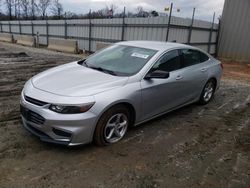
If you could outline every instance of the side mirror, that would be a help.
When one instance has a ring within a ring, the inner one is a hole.
[[[168,78],[170,74],[169,73],[169,72],[158,70],[154,70],[156,71],[150,72],[146,75],[144,79],[152,79],[153,78],[164,79]]]

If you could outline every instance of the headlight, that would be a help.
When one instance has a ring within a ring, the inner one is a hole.
[[[51,110],[58,113],[67,114],[72,114],[83,113],[89,110],[94,104],[95,103],[90,103],[86,104],[77,106],[67,106],[59,105],[51,104],[49,108]]]

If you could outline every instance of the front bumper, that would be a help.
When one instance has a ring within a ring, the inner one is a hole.
[[[38,106],[28,102],[24,98],[23,94],[22,94],[20,103],[22,111],[21,115],[22,119],[23,125],[28,131],[37,136],[43,141],[71,146],[90,143],[92,140],[96,122],[98,117],[90,111],[84,113],[78,114],[60,114],[52,111],[48,109],[49,105],[42,106]]]

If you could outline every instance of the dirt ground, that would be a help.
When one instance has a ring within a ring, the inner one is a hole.
[[[208,105],[204,106],[193,104],[146,123],[130,130],[125,138],[120,143],[106,147],[98,147],[93,144],[72,148],[44,143],[26,131],[21,124],[19,114],[19,95],[26,80],[37,73],[54,66],[72,61],[81,58],[77,56],[47,51],[43,49],[35,49],[9,44],[0,43],[0,187],[90,187],[94,188],[113,187],[203,187],[228,187],[232,188],[245,187],[250,187],[250,65],[230,62],[224,64],[224,74],[221,85],[214,98]]]

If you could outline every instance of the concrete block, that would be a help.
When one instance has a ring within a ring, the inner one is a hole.
[[[76,40],[64,39],[53,38],[49,38],[49,42],[48,49],[49,49],[62,52],[73,53],[77,54],[78,52],[78,44]]]
[[[12,43],[13,41],[13,35],[8,33],[0,33],[0,41],[7,42],[8,42]]]
[[[18,35],[16,38],[17,44],[22,44],[20,45],[35,47],[36,45],[36,38],[32,36],[22,35]]]
[[[112,44],[110,43],[100,42],[96,42],[96,50],[99,50],[108,46]]]

